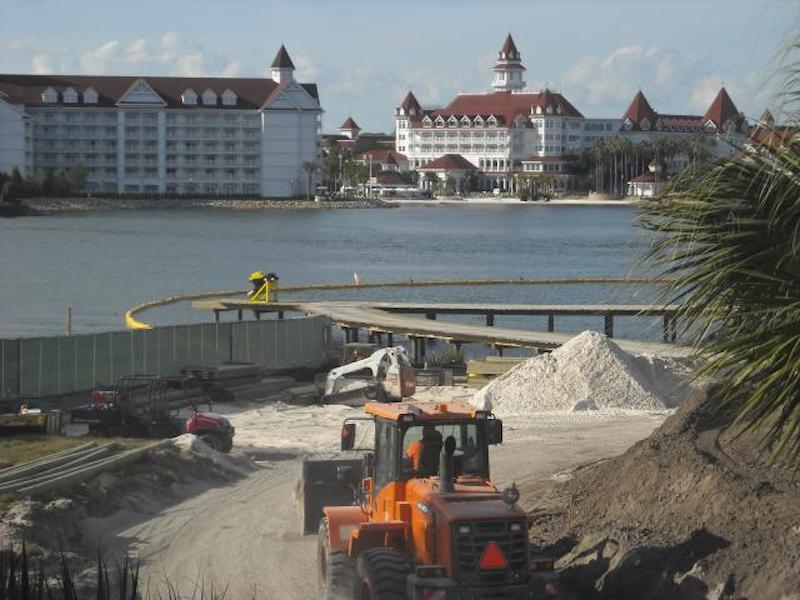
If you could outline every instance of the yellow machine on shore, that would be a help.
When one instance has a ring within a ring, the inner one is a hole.
[[[266,302],[277,301],[277,294],[279,286],[279,278],[276,274],[271,272],[266,274],[262,271],[256,271],[250,274],[249,280],[253,287],[248,294],[248,301],[253,302]]]

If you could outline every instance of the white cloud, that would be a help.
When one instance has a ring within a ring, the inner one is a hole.
[[[693,58],[681,52],[637,45],[618,47],[605,57],[589,56],[580,59],[567,73],[564,79],[569,88],[576,88],[588,105],[619,105],[630,99],[639,87],[655,96],[663,92],[668,92],[697,66]]]
[[[140,64],[153,62],[155,57],[152,54],[146,39],[142,38],[137,40],[128,46],[125,52],[125,62],[132,64]]]
[[[241,68],[241,64],[239,60],[234,60],[227,64],[221,73],[221,76],[226,77],[236,77],[239,75]]]
[[[94,49],[84,53],[81,57],[80,62],[80,68],[82,72],[89,74],[103,74],[107,72],[111,63],[117,58],[120,44],[118,41],[110,41]]]
[[[31,59],[31,65],[32,69],[35,74],[53,74],[53,69],[50,57],[45,54],[34,54]]]
[[[298,55],[293,58],[293,62],[296,68],[295,77],[300,81],[316,81],[318,71],[316,65],[311,60],[304,56]]]

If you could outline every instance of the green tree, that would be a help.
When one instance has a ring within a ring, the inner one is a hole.
[[[306,183],[306,199],[309,200],[311,193],[311,188],[313,183],[313,179],[315,175],[319,170],[319,166],[318,162],[314,161],[306,161],[302,163],[302,168],[305,173],[307,178]]]
[[[62,191],[67,193],[74,192],[79,192],[85,187],[87,176],[87,169],[81,162],[76,162],[64,172],[63,177],[65,181],[61,186]]]
[[[641,219],[644,226],[655,233],[656,242],[646,257],[665,276],[673,279],[663,299],[681,304],[679,332],[707,359],[699,375],[710,377],[719,385],[711,401],[719,416],[728,419],[741,431],[757,431],[776,456],[798,461],[800,453],[800,257],[800,139],[786,139],[780,147],[763,146],[755,152],[742,153],[726,158],[700,173],[684,172],[671,182],[662,201],[649,203]],[[786,96],[795,102],[800,96],[800,67],[795,67]],[[800,49],[800,41],[790,54],[796,59]],[[790,125],[800,126],[796,111]]]

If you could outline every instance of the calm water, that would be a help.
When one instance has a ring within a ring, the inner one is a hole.
[[[439,278],[557,278],[581,276],[623,276],[631,273],[647,240],[635,224],[635,210],[629,207],[538,206],[534,207],[407,207],[391,210],[282,212],[162,211],[74,214],[0,221],[0,338],[63,333],[65,307],[73,306],[75,333],[122,328],[122,312],[131,305],[180,292],[245,288],[247,274],[256,269],[278,272],[283,283],[352,281],[355,272],[363,282]],[[566,289],[510,286],[505,288],[394,290],[370,292],[369,298],[560,303],[643,301],[649,292],[625,288],[574,287]],[[150,321],[164,323],[209,318],[183,306],[150,314]],[[569,322],[562,329],[580,328],[581,324]],[[510,319],[498,324],[520,324]]]

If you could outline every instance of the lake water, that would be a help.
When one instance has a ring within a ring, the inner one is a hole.
[[[73,307],[75,333],[123,328],[123,311],[137,303],[183,292],[245,288],[247,275],[254,270],[276,271],[284,284],[318,282],[351,282],[357,272],[362,282],[417,279],[556,278],[632,275],[647,241],[636,223],[635,209],[629,206],[417,206],[383,210],[275,211],[251,212],[204,210],[127,211],[65,214],[44,217],[0,220],[0,338],[63,333],[66,306]],[[362,297],[401,300],[434,300],[546,303],[645,302],[652,291],[602,286],[535,287],[506,287],[397,289],[362,292]],[[183,306],[147,314],[150,322],[158,323],[209,320],[209,316]],[[616,330],[640,335],[641,325],[621,323]],[[579,329],[586,324],[571,321],[558,329]],[[519,325],[523,321],[507,317],[497,325]],[[646,336],[656,336],[658,328],[650,324]]]

